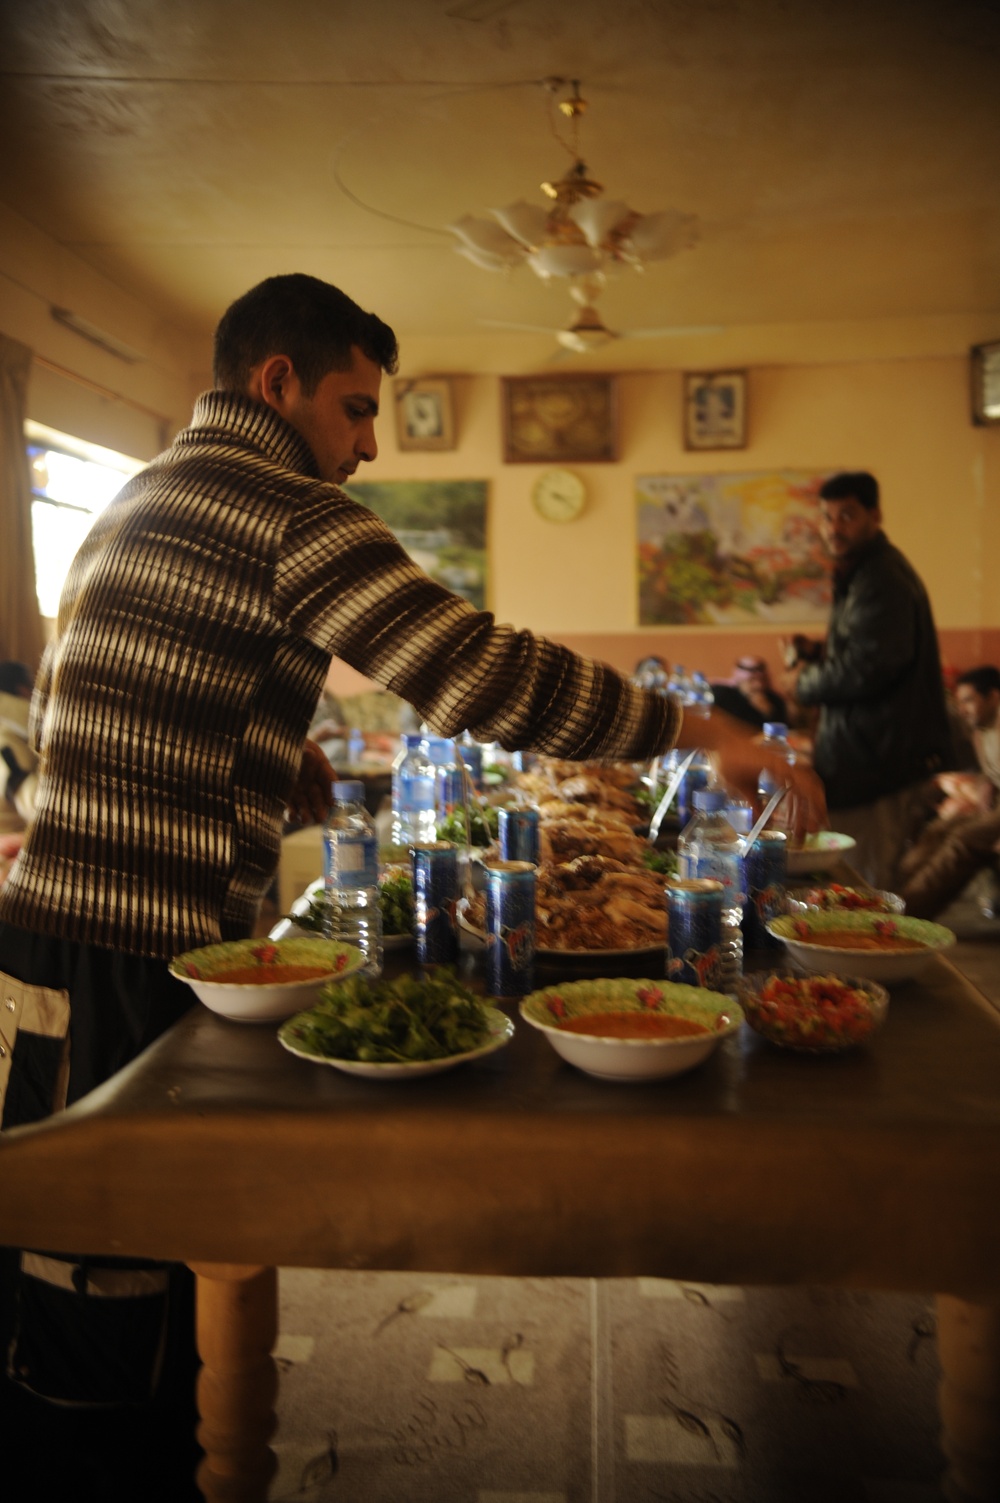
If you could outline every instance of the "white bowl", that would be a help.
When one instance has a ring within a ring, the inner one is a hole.
[[[346,977],[363,966],[366,958],[358,948],[338,941],[312,936],[280,939],[247,939],[202,947],[177,956],[170,962],[170,972],[190,986],[204,1006],[225,1017],[239,1022],[270,1022],[282,1020],[315,1004],[327,983]],[[321,975],[296,981],[228,982],[213,981],[213,975],[238,966],[259,965],[263,976],[271,964],[323,965],[324,969]]]
[[[675,983],[642,979],[598,979],[564,983],[535,991],[523,1000],[519,1011],[526,1022],[543,1032],[554,1050],[570,1064],[602,1080],[633,1082],[664,1078],[690,1070],[705,1060],[725,1037],[737,1030],[744,1018],[737,1002],[729,996]],[[552,1003],[560,1004],[567,1018],[602,1012],[645,1011],[655,993],[657,1000],[652,1004],[656,1012],[686,1017],[713,1030],[709,1033],[676,1038],[626,1039],[575,1034],[561,1028]]]
[[[803,845],[798,847],[786,846],[787,869],[790,874],[807,874],[811,872],[827,871],[836,867],[856,846],[855,839],[847,835],[829,831],[821,831],[806,836]]]
[[[956,942],[956,934],[943,926],[903,915],[811,911],[804,915],[786,914],[767,923],[768,932],[785,943],[793,962],[805,971],[848,977],[861,977],[888,984],[915,978],[927,968],[937,954]],[[892,924],[901,937],[920,940],[925,948],[904,951],[853,949],[824,945],[822,937],[825,931],[850,929],[860,934],[871,933],[877,924]],[[809,937],[803,937],[803,924]]]

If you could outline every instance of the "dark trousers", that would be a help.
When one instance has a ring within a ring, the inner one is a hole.
[[[0,1391],[0,1486],[6,1503],[41,1503],[72,1498],[75,1503],[180,1503],[200,1497],[193,1484],[196,1356],[194,1345],[193,1276],[180,1265],[8,1249],[0,1252],[0,1350],[4,1357]],[[134,1058],[190,1007],[191,991],[169,974],[166,963],[29,933],[0,924],[0,974],[5,980],[0,1008],[0,1030],[11,1044],[3,1093],[3,1129],[36,1122],[87,1094]]]

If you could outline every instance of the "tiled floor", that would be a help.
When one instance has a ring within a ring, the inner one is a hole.
[[[745,1290],[662,1281],[523,1280],[293,1271],[282,1277],[280,1471],[271,1496],[278,1503],[302,1499],[348,1503],[701,1503],[927,1503],[938,1499],[933,1321],[927,1299],[814,1290]]]
[[[281,1279],[279,1474],[270,1494],[275,1503],[748,1503],[938,1503],[942,1458],[937,1445],[937,1368],[930,1297],[819,1290],[735,1289],[647,1280],[608,1281],[504,1279],[284,1270]],[[970,897],[943,916],[959,935],[954,961],[1000,1006],[1000,921],[984,920]]]

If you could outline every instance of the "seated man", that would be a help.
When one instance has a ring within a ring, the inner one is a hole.
[[[931,919],[953,900],[979,870],[991,866],[1000,848],[1000,809],[996,795],[1000,789],[1000,669],[986,665],[958,676],[954,697],[963,720],[971,732],[980,772],[953,772],[938,774],[936,781],[945,796],[932,823],[900,861],[901,889],[909,915]]]
[[[713,682],[712,687],[716,706],[738,719],[760,728],[767,722],[788,722],[788,712],[784,698],[773,689],[766,661],[754,655],[746,655],[737,659],[730,682]]]

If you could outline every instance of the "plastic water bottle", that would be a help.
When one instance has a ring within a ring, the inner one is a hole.
[[[754,821],[754,812],[753,805],[747,800],[728,798],[726,805],[726,816],[738,834],[744,836],[751,831]]]
[[[366,747],[365,737],[362,731],[355,727],[349,729],[346,747],[346,759],[349,765],[355,766],[362,761]]]
[[[726,815],[726,794],[720,790],[701,789],[694,794],[694,818],[682,829],[678,843],[679,875],[683,878],[709,878],[722,882],[724,889],[722,920],[724,965],[723,983],[726,988],[735,986],[742,972],[743,940],[741,927],[746,890],[742,839]]]
[[[682,706],[688,706],[692,703],[693,691],[692,681],[683,665],[677,664],[674,668],[668,684],[668,691],[674,695]]]
[[[708,752],[698,748],[679,786],[676,797],[676,811],[682,828],[693,818],[694,809],[693,800],[695,793],[706,788],[712,773],[712,765]],[[688,756],[691,749],[678,747],[672,750],[668,755],[665,768],[668,781],[680,763]]]
[[[476,789],[481,791],[483,779],[483,759],[484,747],[471,736],[467,729],[456,743],[458,752],[469,774]]]
[[[418,734],[405,734],[401,737],[402,747],[392,765],[392,813],[391,840],[393,845],[404,846],[433,842],[437,835],[436,796],[436,769],[422,748],[422,737]]]
[[[708,681],[702,673],[696,671],[691,678],[691,705],[694,712],[707,718],[714,704],[714,694]]]
[[[423,746],[435,770],[435,806],[438,823],[442,822],[464,799],[464,790],[454,741],[448,738],[428,735],[423,738]]]
[[[780,722],[764,722],[764,744],[783,757],[790,767],[796,760],[794,751],[788,743],[788,725]],[[780,785],[778,780],[769,768],[762,768],[758,776],[757,793],[762,805],[775,793]],[[773,814],[769,826],[775,829],[787,829],[786,812],[788,802],[787,798]]]
[[[383,953],[381,908],[378,881],[378,850],[374,824],[364,804],[364,784],[360,781],[336,781],[333,786],[334,803],[324,829],[324,871],[328,911],[327,932],[329,937],[357,946],[366,957],[365,974],[376,976],[381,973]]]

